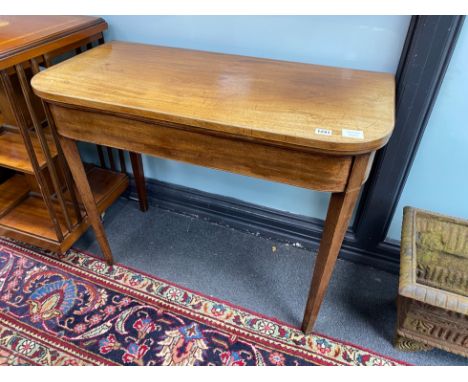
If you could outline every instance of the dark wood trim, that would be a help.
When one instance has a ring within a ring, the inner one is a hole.
[[[372,253],[386,246],[386,236],[397,205],[426,126],[463,24],[465,16],[414,16],[411,22],[397,73],[397,101],[395,130],[387,146],[378,152],[371,175],[364,189],[356,215],[353,230],[356,240],[356,246]],[[398,252],[394,254],[398,260]]]
[[[318,247],[322,235],[323,221],[319,219],[302,216],[257,205],[227,197],[213,194],[182,186],[155,180],[147,179],[147,192],[150,205],[190,216],[199,218],[248,233],[279,241],[302,246],[307,249],[315,251]],[[398,243],[390,244],[376,252],[367,251],[357,246],[357,243],[352,232],[348,230],[340,254],[340,258],[386,270],[397,274],[399,267],[398,259],[399,249]],[[134,178],[131,178],[128,196],[133,199],[138,200]]]

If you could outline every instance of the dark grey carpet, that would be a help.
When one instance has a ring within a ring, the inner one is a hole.
[[[146,213],[141,213],[136,202],[121,199],[106,213],[105,226],[116,261],[209,295],[214,296],[299,327],[310,282],[314,256],[311,252],[290,244],[279,243],[254,235],[244,233],[198,219],[153,207]],[[417,353],[405,353],[395,350],[392,345],[396,318],[395,299],[398,281],[397,276],[368,267],[338,260],[333,277],[316,325],[315,331],[365,347],[385,355],[416,364],[425,365],[468,365],[468,360],[439,350]],[[100,253],[92,232],[88,232],[75,246],[95,253]]]

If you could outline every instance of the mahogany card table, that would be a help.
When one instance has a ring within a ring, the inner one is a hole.
[[[83,141],[285,183],[310,189],[332,193],[307,301],[302,328],[304,332],[310,333],[316,320],[351,216],[361,188],[370,171],[375,151],[387,143],[394,126],[395,91],[394,76],[389,74],[165,47],[119,42],[111,42],[91,50],[37,74],[31,81],[36,94],[43,99],[49,109],[65,155],[101,249],[107,261],[112,265],[112,253],[92,195],[75,141]]]

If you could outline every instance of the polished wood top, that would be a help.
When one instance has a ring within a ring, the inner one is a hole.
[[[120,42],[112,42],[91,50],[37,74],[31,82],[36,94],[52,103],[59,103],[94,109],[139,119],[167,122],[209,130],[218,134],[232,134],[249,139],[254,138],[282,144],[305,146],[320,151],[342,154],[355,154],[376,150],[386,143],[394,127],[395,88],[393,75],[388,74],[207,52]]]
[[[47,51],[39,48],[52,44],[52,48],[55,47],[54,42],[64,39],[63,44],[72,43],[75,39],[70,40],[66,38],[75,35],[80,39],[107,29],[107,25],[103,19],[89,16],[0,16],[0,69],[8,67],[35,56],[42,54]],[[34,54],[29,57],[26,55],[29,50]]]

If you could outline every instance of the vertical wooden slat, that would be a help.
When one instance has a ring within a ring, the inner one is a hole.
[[[120,163],[120,171],[125,174],[127,173],[125,158],[124,151],[119,149],[118,151]]]
[[[48,106],[43,102],[42,102],[45,112],[46,118],[48,122],[49,127],[51,131],[52,137],[57,150],[58,160],[59,165],[62,173],[64,177],[66,187],[68,190],[71,200],[76,219],[76,224],[80,224],[82,220],[81,212],[73,184],[73,180],[71,176],[70,172],[66,164],[66,161],[63,152],[58,139],[56,130],[52,120]],[[33,58],[31,61],[31,65],[33,74],[37,74],[39,71],[39,66],[36,59]]]
[[[96,145],[96,147],[98,154],[100,165],[102,168],[106,168],[106,163],[105,161],[103,149],[101,145]]]
[[[116,171],[116,168],[114,159],[113,152],[112,148],[108,147],[106,147],[109,160],[110,167],[112,171]]]
[[[64,238],[50,195],[50,191],[48,185],[43,176],[37,159],[31,139],[26,121],[21,111],[19,110],[15,99],[13,87],[11,80],[6,70],[2,70],[0,73],[1,81],[15,117],[18,126],[22,135],[25,146],[33,168],[36,179],[49,215],[53,224],[58,241],[62,242]]]
[[[38,119],[33,106],[33,96],[22,64],[18,64],[16,67],[18,77],[26,104],[28,110],[37,136],[47,164],[48,169],[56,195],[58,201],[63,211],[62,211],[68,231],[71,232],[72,228],[72,224],[64,198],[55,166],[53,162],[50,150],[41,124]]]
[[[44,67],[48,68],[52,66],[53,65],[52,63],[52,59],[47,55],[42,56],[44,57]]]
[[[72,204],[76,219],[76,225],[79,225],[82,221],[82,216],[75,190],[73,180],[69,170],[61,147],[59,141],[57,134],[51,115],[50,111],[47,104],[43,103],[43,104],[48,122],[52,135],[54,142],[57,148],[58,158],[59,163],[65,180],[66,186],[70,195]]]

